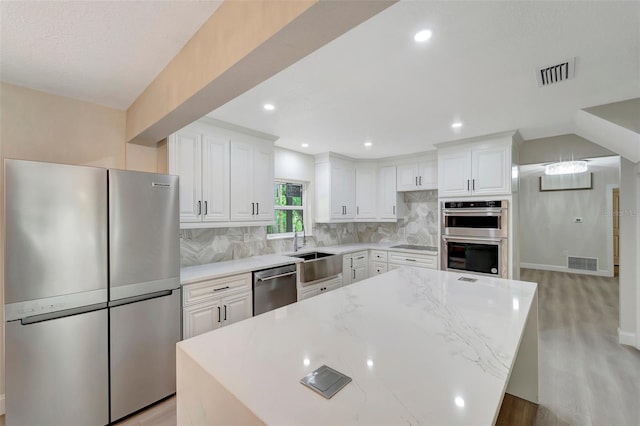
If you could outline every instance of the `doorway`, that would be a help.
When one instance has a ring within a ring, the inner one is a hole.
[[[614,277],[619,277],[619,218],[620,192],[619,188],[614,188],[612,191],[612,207],[613,229],[613,255]]]

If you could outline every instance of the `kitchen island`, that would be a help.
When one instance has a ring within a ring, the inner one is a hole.
[[[408,267],[400,269],[180,342],[177,348],[177,421],[181,425],[230,424],[323,424],[491,424],[495,422],[505,391],[537,403],[537,289],[533,283]],[[324,364],[351,377],[353,381],[328,400],[300,384],[300,379]]]

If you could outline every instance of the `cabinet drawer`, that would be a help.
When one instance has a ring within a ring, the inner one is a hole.
[[[388,267],[386,262],[372,262],[370,265],[370,276],[379,275],[387,272],[388,271]]]
[[[370,255],[370,259],[371,261],[382,262],[386,263],[388,259],[388,255],[386,251],[376,250],[371,250]]]
[[[413,266],[433,269],[437,269],[437,256],[415,254],[403,253],[389,253],[389,264],[399,265],[404,266]]]
[[[183,288],[183,305],[185,306],[207,300],[211,298],[226,296],[231,292],[235,292],[238,290],[251,290],[251,281],[252,277],[251,273],[232,276],[185,285]]]
[[[343,279],[341,274],[332,278],[322,281],[317,282],[316,284],[298,289],[297,297],[299,301],[313,297],[325,292],[333,290],[343,286]]]
[[[361,267],[362,266],[366,266],[368,262],[368,251],[360,251],[362,252],[357,252],[352,254],[351,256],[353,260],[353,268]]]

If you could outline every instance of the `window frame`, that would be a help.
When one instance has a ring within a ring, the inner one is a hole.
[[[274,200],[274,225],[276,216],[278,210],[303,210],[303,223],[306,236],[312,236],[309,214],[309,207],[307,193],[309,185],[309,182],[290,179],[275,179],[273,183],[274,187],[273,202]],[[275,204],[275,184],[294,184],[302,186],[302,206],[283,206]],[[267,240],[278,239],[286,239],[294,237],[294,232],[289,232],[285,233],[278,233],[266,234]],[[298,236],[302,236],[302,233],[298,233]]]

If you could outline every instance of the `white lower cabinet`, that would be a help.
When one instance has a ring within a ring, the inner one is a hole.
[[[434,269],[438,269],[438,257],[436,254],[432,255],[402,252],[396,252],[390,251],[388,255],[388,269],[391,270],[406,266],[410,266]]]
[[[251,282],[252,275],[249,273],[189,284],[183,286],[183,338],[186,339],[251,317],[253,312]]]
[[[369,276],[373,276],[382,274],[388,271],[388,255],[387,251],[381,250],[371,250],[369,253]]]
[[[306,286],[298,289],[298,293],[297,300],[299,301],[313,297],[326,292],[334,290],[340,287],[342,287],[343,283],[342,275],[338,275],[329,279],[313,282]]]
[[[343,285],[346,285],[360,281],[364,279],[368,278],[368,271],[369,267],[368,260],[368,251],[363,251],[343,255]]]

